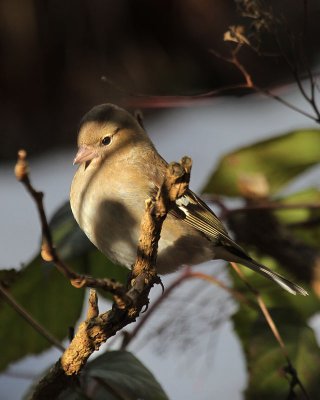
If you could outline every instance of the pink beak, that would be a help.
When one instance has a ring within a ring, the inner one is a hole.
[[[83,162],[91,160],[97,156],[97,151],[93,148],[89,147],[81,146],[78,151],[75,158],[74,157],[73,165],[82,163]]]

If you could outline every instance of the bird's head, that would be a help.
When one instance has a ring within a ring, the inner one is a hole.
[[[74,160],[74,164],[79,164],[93,160],[95,158],[103,158],[120,151],[128,146],[131,147],[135,141],[146,140],[147,135],[138,122],[129,112],[117,106],[110,104],[104,104],[93,107],[83,118],[80,123],[80,127],[78,137],[78,151]]]

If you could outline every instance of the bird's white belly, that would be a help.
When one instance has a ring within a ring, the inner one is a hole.
[[[85,232],[89,239],[110,259],[115,262],[130,268],[134,262],[136,257],[139,234],[140,221],[136,220],[123,203],[120,203],[111,198],[102,201],[92,196],[86,204],[86,208],[79,216],[79,224]]]

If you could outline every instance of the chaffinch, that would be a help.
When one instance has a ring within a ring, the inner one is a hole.
[[[78,138],[78,150],[73,164],[79,164],[71,186],[70,201],[73,214],[79,225],[96,247],[109,258],[115,262],[130,268],[135,261],[140,230],[140,223],[145,207],[145,200],[156,192],[164,179],[167,163],[158,153],[144,129],[130,113],[112,104],[102,104],[91,109],[81,120]],[[225,228],[210,208],[192,191],[188,190],[186,194],[175,202],[175,206],[164,221],[158,248],[157,271],[161,274],[172,272],[182,265],[194,265],[213,259],[222,259],[239,263],[257,272],[275,282],[290,293],[307,295],[307,291],[252,259],[241,247],[230,238]]]

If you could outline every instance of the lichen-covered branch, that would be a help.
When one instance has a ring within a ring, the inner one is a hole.
[[[145,211],[141,224],[141,233],[138,246],[137,258],[132,270],[132,276],[127,288],[123,291],[122,286],[119,293],[113,293],[115,300],[111,310],[99,314],[96,292],[91,290],[87,319],[81,323],[72,341],[59,360],[45,377],[38,384],[31,398],[35,400],[44,399],[48,400],[57,398],[60,393],[71,385],[77,383],[77,378],[92,353],[99,349],[101,345],[125,326],[135,321],[143,308],[148,306],[148,295],[153,285],[161,282],[156,273],[156,263],[158,244],[163,223],[174,201],[185,193],[188,187],[192,162],[190,158],[185,157],[178,163],[169,163],[164,181],[156,197],[147,200]],[[78,278],[77,274],[66,266],[60,259],[54,248],[42,201],[42,194],[35,191],[30,182],[26,160],[26,155],[25,151],[20,151],[16,171],[16,176],[26,187],[36,202],[40,216],[45,245],[51,260],[65,276],[72,281]],[[93,278],[86,278],[90,282]]]

